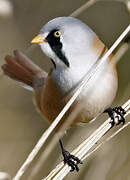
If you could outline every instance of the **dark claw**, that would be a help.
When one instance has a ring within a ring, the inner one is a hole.
[[[121,119],[120,119],[118,124],[117,125],[121,123],[124,124],[125,123],[125,119],[124,116],[126,113],[126,111],[120,106],[118,107],[114,107],[113,110],[115,112],[119,115],[120,115]]]
[[[67,163],[70,167],[71,165],[71,171],[70,169],[71,172],[75,170],[78,171],[79,171],[79,169],[76,163],[70,159],[71,160],[67,161]]]
[[[71,171],[70,169],[71,172],[75,170],[78,171],[79,171],[78,164],[82,164],[82,161],[80,159],[73,155],[68,152],[68,151],[65,150],[63,151],[62,152],[64,159],[64,163],[67,163],[70,167],[71,165]]]
[[[64,158],[64,163],[67,163],[71,168],[70,172],[71,170],[71,172],[75,170],[78,171],[79,171],[79,169],[78,164],[82,164],[82,161],[77,157],[71,154],[67,151],[65,150],[61,141],[60,139],[61,150],[62,148],[62,154]]]
[[[75,162],[76,160],[77,164],[83,164],[83,162],[77,157],[71,154],[70,153],[70,158],[72,158]]]
[[[119,125],[120,123],[124,124],[125,123],[125,119],[124,116],[126,113],[126,112],[120,105],[119,107],[109,108],[104,111],[105,112],[107,112],[112,121],[111,120],[112,127],[113,125],[114,127],[115,123],[117,124],[115,125]],[[118,123],[117,123],[115,121],[115,117],[119,119]],[[114,113],[118,114],[116,115],[118,116],[114,116]]]

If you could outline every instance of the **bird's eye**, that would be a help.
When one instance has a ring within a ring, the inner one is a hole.
[[[55,37],[60,37],[61,36],[61,32],[59,31],[55,31],[54,34]]]

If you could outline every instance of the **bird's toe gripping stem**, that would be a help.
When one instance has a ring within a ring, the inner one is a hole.
[[[64,163],[69,165],[71,168],[70,172],[71,170],[71,172],[75,170],[78,171],[79,171],[78,163],[79,164],[83,164],[81,160],[77,157],[71,154],[67,151],[65,150],[61,141],[60,139],[61,150],[62,148],[62,154],[64,158]]]
[[[126,113],[126,111],[120,106],[118,107],[111,108],[111,107],[105,110],[105,113],[106,111],[111,119],[111,122],[112,126],[117,125],[121,124],[120,123],[124,124],[125,123],[125,119],[124,116]]]

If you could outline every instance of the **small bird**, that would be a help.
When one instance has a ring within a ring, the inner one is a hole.
[[[14,51],[14,57],[10,56],[5,56],[6,63],[1,67],[6,75],[33,88],[36,104],[36,105],[42,114],[51,124],[57,116],[74,93],[77,87],[82,81],[85,77],[87,73],[94,64],[104,55],[107,50],[106,46],[103,43],[93,31],[93,30],[84,23],[78,19],[71,17],[59,17],[50,21],[42,27],[39,34],[32,40],[32,43],[39,44],[42,50],[50,59],[53,64],[53,69],[51,69],[49,73],[47,73],[35,64],[26,56],[21,52],[17,50]],[[88,122],[97,116],[101,113],[106,112],[110,115],[113,120],[113,116],[114,110],[119,114],[123,114],[121,107],[115,109],[113,108],[109,108],[114,99],[116,95],[118,84],[118,80],[116,68],[115,64],[110,63],[112,59],[112,54],[100,67],[98,71],[94,75],[91,79],[88,84],[81,93],[65,115],[58,126],[59,129],[70,114],[75,108],[77,104],[82,104],[82,108],[75,118],[71,124],[72,126],[80,122],[84,123]],[[64,149],[61,139],[60,143],[64,160],[64,162],[71,166],[71,171],[75,170],[79,171],[78,164],[82,162],[78,158],[72,155]]]

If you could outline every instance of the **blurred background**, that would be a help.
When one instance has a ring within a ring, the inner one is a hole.
[[[13,177],[45,130],[49,125],[47,121],[37,112],[32,102],[32,93],[20,87],[17,83],[3,75],[0,68],[0,172],[7,172],[12,177]],[[0,0],[0,65],[4,64],[4,57],[8,54],[13,54],[13,50],[17,49],[21,50],[35,62],[48,72],[51,65],[47,57],[41,52],[40,47],[30,48],[30,40],[38,33],[40,29],[45,23],[54,18],[60,16],[67,16],[86,2],[86,0],[52,0]],[[130,127],[128,127],[108,143],[102,146],[99,150],[86,160],[81,168],[79,173],[71,173],[65,178],[68,180],[95,180],[130,180]],[[106,45],[110,47],[117,38],[129,24],[130,20],[130,16],[127,5],[123,1],[113,0],[103,0],[105,1],[98,2],[84,12],[78,17],[92,28]],[[113,105],[121,105],[130,98],[130,52],[128,50],[117,65],[119,77],[119,86],[118,93]],[[40,162],[41,168],[37,169],[38,157],[35,160],[22,178],[22,180],[40,180],[50,172],[62,158],[59,145],[58,143],[46,162]],[[78,126],[69,130],[63,139],[65,147],[70,151],[71,151],[86,138],[104,121],[107,116],[105,115],[101,115],[97,122],[83,126]],[[2,179],[9,179],[8,175]],[[108,136],[112,133],[111,131]]]

